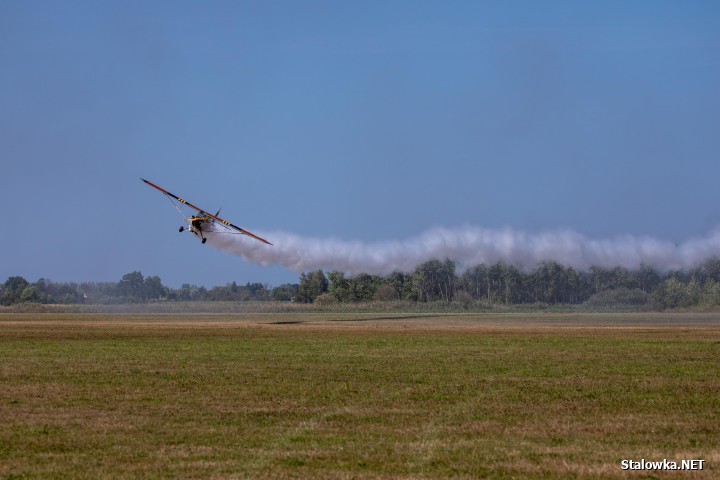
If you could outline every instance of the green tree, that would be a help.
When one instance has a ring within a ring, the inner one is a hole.
[[[300,282],[298,288],[297,295],[298,301],[305,303],[312,303],[319,295],[328,291],[328,281],[324,273],[321,269],[308,273],[302,273],[300,277]]]
[[[692,280],[685,286],[687,299],[687,304],[682,306],[688,307],[693,306],[699,304],[701,296],[701,288],[699,283],[696,278],[692,278]]]
[[[688,291],[685,285],[675,277],[670,277],[662,282],[654,294],[655,303],[661,308],[667,308],[686,307],[691,304],[691,300],[688,294]]]
[[[471,294],[474,299],[479,299],[483,298],[489,301],[490,297],[490,284],[489,280],[488,269],[486,265],[482,264],[481,265],[475,266],[465,271],[460,278],[461,289]]]
[[[520,290],[523,283],[523,274],[515,266],[502,263],[501,266],[501,286],[500,291],[502,300],[505,305],[519,302],[521,297]]]
[[[242,293],[242,300],[266,300],[270,298],[269,285],[257,282],[252,283],[248,282],[242,287],[238,287],[238,292]]]
[[[291,284],[287,283],[276,287],[272,289],[271,294],[271,298],[276,301],[290,301],[297,297],[298,284]]]
[[[126,300],[137,302],[144,300],[144,278],[141,272],[135,271],[124,275],[117,285],[118,294],[126,298]]]
[[[334,297],[337,302],[347,302],[350,298],[350,282],[347,280],[342,272],[333,271],[328,273],[329,284],[328,293]]]
[[[422,302],[429,302],[443,300],[447,302],[451,302],[453,298],[457,279],[455,273],[455,263],[447,258],[444,262],[434,259],[426,262],[418,266],[412,276],[412,286],[415,299]]]
[[[150,276],[143,279],[142,292],[142,297],[145,299],[159,299],[166,296],[166,288],[162,285],[160,277],[156,276]]]
[[[397,297],[400,299],[411,299],[413,295],[412,286],[412,278],[410,275],[400,272],[394,272],[383,279],[383,283],[392,287],[397,293]]]
[[[702,288],[700,296],[700,302],[705,305],[710,306],[716,306],[720,305],[720,282],[715,281],[714,279],[710,278],[705,283]]]
[[[661,278],[657,271],[651,267],[645,264],[641,264],[640,268],[635,274],[636,281],[640,289],[647,293],[649,293],[655,290],[661,282]]]
[[[561,301],[564,303],[569,303],[574,304],[580,302],[582,297],[581,286],[581,278],[578,272],[573,267],[568,267],[564,273],[564,283],[561,295]]]
[[[23,290],[20,297],[20,301],[24,303],[31,302],[39,302],[41,297],[39,290],[33,285],[31,284],[27,286]]]
[[[362,273],[349,280],[349,300],[355,302],[372,300],[376,290],[375,282],[373,276]]]
[[[21,294],[29,284],[22,276],[10,276],[3,285],[2,294],[0,301],[3,305],[10,305],[21,301]]]
[[[591,266],[589,274],[589,280],[592,287],[592,293],[595,293],[611,288],[612,280],[611,281],[612,274],[609,270],[603,267],[599,266]]]
[[[501,261],[488,268],[487,274],[488,278],[488,301],[498,304],[502,302],[503,294],[503,279],[505,268],[505,266]]]

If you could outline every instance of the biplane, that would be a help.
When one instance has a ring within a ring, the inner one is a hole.
[[[214,215],[203,210],[181,198],[169,192],[147,180],[140,178],[147,184],[163,193],[169,200],[188,224],[187,230],[200,238],[203,245],[207,240],[206,233],[243,234],[269,245],[273,245],[270,242],[219,217],[220,209]],[[175,202],[176,201],[198,212],[187,219],[180,208]],[[184,226],[180,226],[179,232],[187,231]]]

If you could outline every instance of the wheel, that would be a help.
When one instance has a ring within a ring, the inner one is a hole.
[[[184,227],[182,226],[179,227],[179,232],[183,232],[184,231]]]
[[[202,243],[205,244],[207,239],[208,238],[202,238]]]

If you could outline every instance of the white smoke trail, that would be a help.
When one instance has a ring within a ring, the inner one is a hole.
[[[208,244],[249,261],[265,265],[279,265],[298,272],[319,269],[344,272],[349,275],[361,273],[385,275],[396,271],[411,272],[420,264],[431,259],[450,259],[456,261],[460,271],[482,263],[491,264],[501,261],[524,268],[531,268],[543,261],[554,261],[583,271],[593,265],[609,267],[620,266],[632,269],[644,264],[663,270],[685,269],[695,266],[707,258],[720,255],[720,228],[705,236],[688,240],[680,244],[651,238],[626,235],[602,239],[593,239],[568,229],[534,233],[528,233],[511,229],[490,229],[472,226],[454,228],[435,228],[409,239],[373,242],[347,241],[306,237],[284,232],[260,232],[261,236],[273,242],[274,246],[266,245],[242,235],[209,235]]]

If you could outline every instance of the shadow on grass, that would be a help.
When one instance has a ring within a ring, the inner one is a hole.
[[[403,320],[420,319],[427,318],[427,315],[395,315],[391,316],[374,316],[362,318],[348,318],[330,319],[326,321],[333,322],[363,322],[383,320]]]

